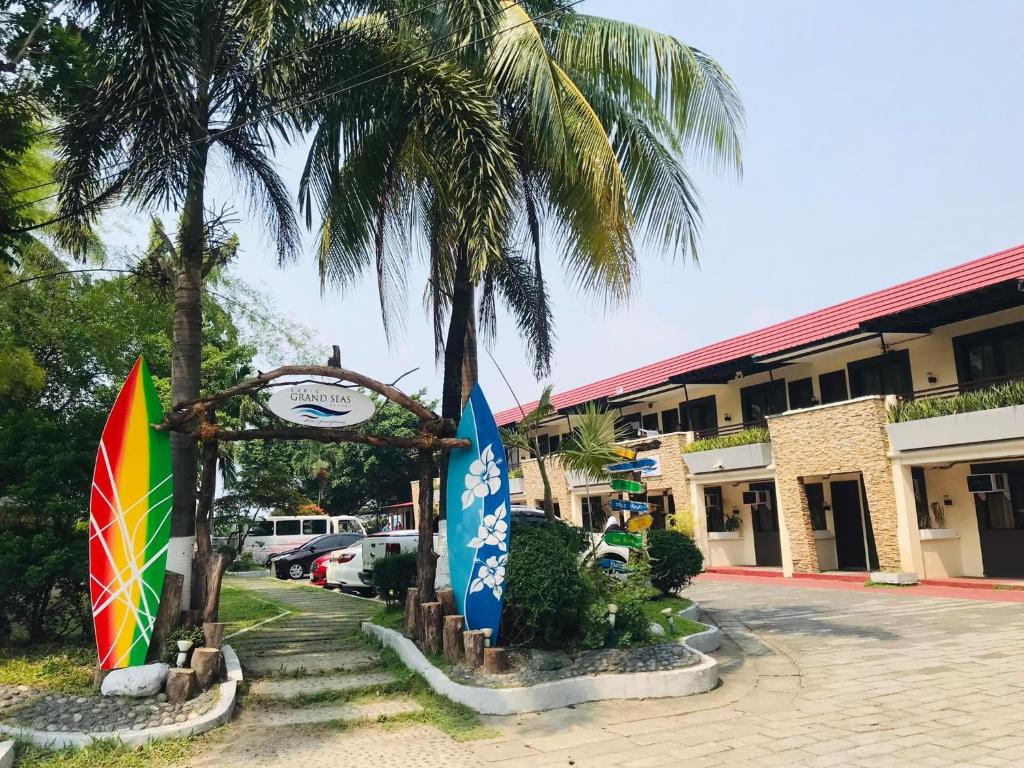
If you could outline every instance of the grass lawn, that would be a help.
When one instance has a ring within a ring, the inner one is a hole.
[[[683,598],[673,597],[658,597],[648,602],[645,606],[645,613],[650,621],[658,623],[669,633],[669,626],[667,617],[662,614],[663,609],[671,608],[673,614],[692,605],[691,601]],[[674,628],[675,636],[684,636],[696,633],[707,629],[705,625],[676,616],[674,620]]]
[[[114,768],[159,768],[181,762],[197,752],[201,743],[201,738],[164,740],[137,747],[129,747],[114,741],[97,742],[83,749],[69,749],[51,751],[19,742],[16,754],[15,768]]]
[[[65,693],[81,695],[91,693],[96,653],[92,645],[46,646],[4,648],[0,649],[0,684],[11,685],[25,685],[49,689]]]
[[[295,613],[294,609],[277,602],[256,596],[249,591],[225,584],[222,588],[219,615],[220,621],[225,624],[225,636],[288,611]]]

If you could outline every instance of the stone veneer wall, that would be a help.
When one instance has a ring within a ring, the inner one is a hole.
[[[682,450],[687,440],[687,433],[670,433],[657,436],[661,443],[661,447],[655,450],[638,452],[638,458],[659,456],[661,468],[661,476],[646,478],[648,493],[657,498],[662,491],[667,491],[673,495],[676,516],[687,525],[691,533],[693,529],[693,518],[689,485],[688,469],[684,461]],[[628,441],[624,445],[629,446],[635,441]],[[634,442],[648,442],[648,438],[644,440]]]
[[[768,417],[776,475],[776,487],[786,524],[795,572],[816,572],[820,570],[804,485],[804,477],[856,472],[861,473],[868,502],[880,568],[899,570],[900,566],[895,495],[890,467],[885,404],[883,397],[868,397],[845,402],[820,406]]]
[[[573,519],[574,513],[570,490],[559,458],[554,455],[545,456],[545,466],[551,486],[552,496],[554,502],[558,503],[561,516],[567,521],[580,522]],[[544,494],[543,484],[536,459],[531,458],[522,461],[521,466],[523,473],[525,503],[529,506],[535,506],[540,510]]]

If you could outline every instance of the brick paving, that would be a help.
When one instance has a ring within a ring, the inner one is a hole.
[[[889,589],[841,590],[703,577],[686,593],[707,608],[729,636],[719,654],[724,685],[709,694],[681,699],[592,703],[545,713],[485,719],[501,736],[460,745],[433,729],[419,726],[397,730],[290,731],[286,741],[274,727],[231,727],[221,748],[191,764],[230,767],[255,764],[271,767],[342,762],[355,766],[444,767],[483,764],[491,766],[607,766],[620,768],[779,766],[790,768],[927,768],[1024,765],[1024,611],[1019,604],[924,596]]]

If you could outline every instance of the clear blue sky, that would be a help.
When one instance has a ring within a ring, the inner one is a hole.
[[[718,178],[697,167],[693,171],[702,193],[704,222],[699,265],[667,261],[656,253],[641,253],[641,286],[633,305],[605,313],[601,301],[555,284],[554,297],[558,342],[552,381],[558,391],[1023,242],[1024,52],[1018,36],[1024,25],[1024,4],[1000,0],[940,2],[701,0],[586,0],[582,12],[620,18],[670,33],[716,57],[737,83],[746,107],[745,172],[741,180]],[[341,343],[344,364],[385,380],[420,365],[402,386],[440,395],[440,375],[434,364],[429,322],[422,308],[423,274],[414,275],[409,286],[409,314],[404,335],[390,347],[385,342],[371,278],[350,294],[321,297],[311,255],[285,272],[278,269],[254,221],[247,215],[240,227],[245,252],[240,265],[248,278],[272,291],[282,312],[311,328],[321,344]],[[523,401],[534,399],[542,386],[533,380],[511,322],[504,318],[494,353]],[[514,404],[491,362],[481,354],[481,382],[495,408]],[[303,157],[301,148],[280,153],[281,170],[294,186]],[[217,201],[231,200],[231,188],[218,189]]]

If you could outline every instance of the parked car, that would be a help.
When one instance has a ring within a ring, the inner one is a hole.
[[[354,516],[279,516],[255,520],[249,530],[242,550],[251,552],[255,562],[265,564],[270,568],[270,561],[284,553],[291,552],[319,536],[326,534],[355,533],[365,536],[366,532],[360,519]],[[225,543],[232,545],[235,537],[228,536]]]
[[[320,536],[291,551],[279,554],[269,561],[275,576],[280,579],[289,579],[298,580],[307,576],[312,562],[321,555],[351,546],[362,539],[363,535],[359,533],[335,533]]]
[[[311,585],[315,586],[326,587],[326,572],[329,559],[334,553],[326,553],[315,558],[310,566],[309,573],[309,577]]]
[[[325,581],[326,588],[349,590],[364,594],[372,594],[372,583],[365,579],[362,566],[363,558],[363,548],[361,542],[347,548],[331,553],[327,561]]]

